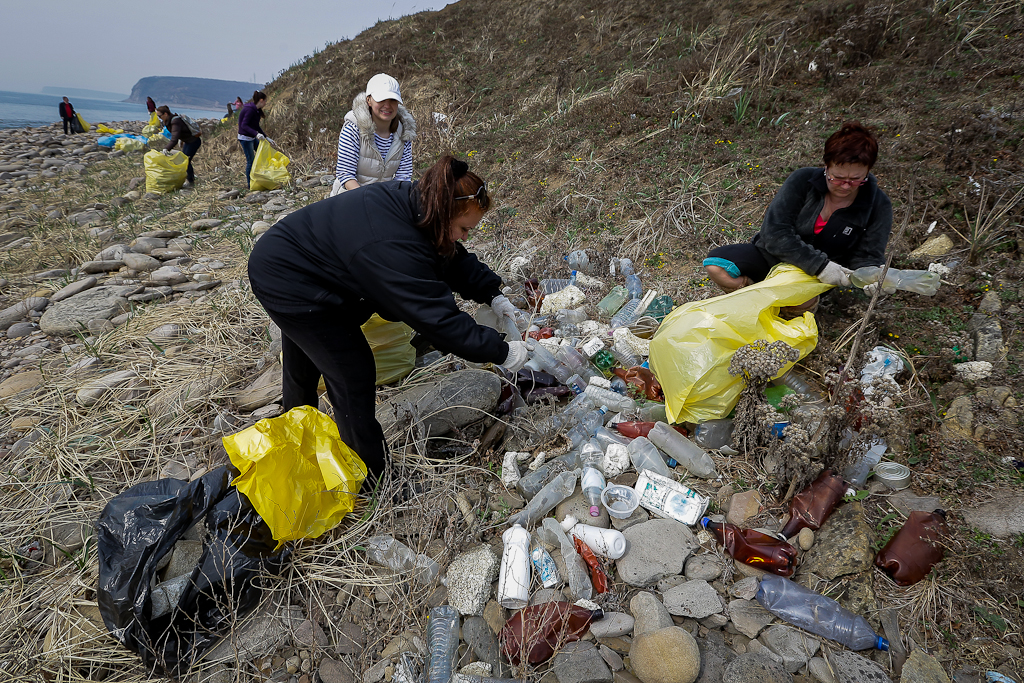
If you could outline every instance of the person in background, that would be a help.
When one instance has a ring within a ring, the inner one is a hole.
[[[346,114],[338,142],[336,170],[336,178],[332,187],[331,196],[371,183],[389,180],[411,180],[413,167],[411,144],[416,135],[416,122],[403,104],[398,81],[387,74],[380,73],[368,80],[366,90],[355,97],[350,111]]]
[[[63,101],[59,105],[59,113],[62,120],[64,133],[66,135],[75,133],[74,127],[72,123],[75,117],[75,112],[73,106],[67,97],[63,97]]]
[[[244,106],[244,102],[241,100],[240,96],[236,96],[236,100],[233,104],[233,106],[236,111],[240,109],[240,108]]]
[[[499,315],[515,318],[518,309],[501,293],[502,279],[460,244],[491,207],[485,183],[462,162],[446,155],[423,174],[421,181],[379,183],[305,206],[279,221],[257,241],[247,264],[253,293],[282,332],[283,376],[283,402],[285,410],[304,405],[318,406],[318,380],[323,376],[342,440],[358,454],[372,475],[381,476],[387,464],[383,430],[375,417],[375,366],[373,354],[360,327],[374,312],[388,320],[406,322],[444,352],[452,352],[471,362],[500,364],[514,374],[527,362],[527,345],[520,340],[505,341],[495,329],[477,324],[456,302],[453,292],[482,304],[490,304]]]
[[[166,105],[161,105],[155,110],[158,116],[171,133],[171,137],[164,151],[169,152],[181,141],[181,150],[188,158],[186,181],[185,188],[194,185],[195,179],[193,158],[202,145],[201,134],[194,134],[188,124],[178,114],[173,114]]]
[[[728,245],[711,250],[703,263],[709,278],[727,294],[765,279],[770,269],[780,262],[793,264],[828,285],[850,287],[849,273],[860,267],[882,265],[893,218],[891,202],[870,172],[877,159],[878,143],[874,135],[858,121],[843,124],[825,143],[823,157],[824,167],[801,168],[790,175],[767,209],[760,230],[749,243]],[[784,308],[782,313],[799,314],[818,305],[816,297],[803,305]],[[865,288],[869,295],[874,289]]]
[[[231,103],[227,103],[227,112],[226,116],[229,118],[233,116],[234,112],[233,108]]]
[[[147,109],[150,114],[154,113],[156,109],[155,101],[151,97],[147,97],[146,106],[147,104]]]
[[[270,144],[274,144],[273,140],[267,138],[259,123],[263,115],[262,110],[267,102],[267,95],[261,91],[254,91],[252,101],[243,105],[238,117],[238,132],[237,137],[246,159],[246,178],[247,186],[251,181],[250,175],[255,155],[256,140],[267,139]]]

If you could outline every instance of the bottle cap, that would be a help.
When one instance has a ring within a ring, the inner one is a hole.
[[[600,515],[600,508],[595,505],[591,505],[589,511],[590,509],[590,516],[593,517],[599,517]]]
[[[667,459],[667,463],[670,468],[674,468],[678,465],[678,461],[671,457]]]
[[[877,643],[877,649],[883,651],[887,651],[890,649],[889,645],[889,641],[883,637],[879,636]]]

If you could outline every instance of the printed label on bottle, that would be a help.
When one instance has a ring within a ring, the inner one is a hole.
[[[702,496],[682,485],[658,474],[645,470],[639,476],[634,488],[640,498],[640,505],[659,516],[674,519],[688,525],[692,525],[697,523],[709,505],[710,499]]]
[[[604,348],[604,343],[597,337],[593,337],[581,346],[581,350],[589,357],[592,357]]]
[[[531,560],[536,570],[544,588],[551,588],[559,583],[559,578],[556,565],[553,559],[547,551],[541,547],[535,547],[531,553]]]

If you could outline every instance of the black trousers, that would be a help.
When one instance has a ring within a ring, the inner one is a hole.
[[[186,143],[182,143],[182,152],[188,157],[187,176],[187,181],[194,184],[195,178],[193,163],[193,158],[200,148],[202,144],[201,138],[197,137],[190,142]]]
[[[263,295],[254,287],[253,291],[270,317],[282,330],[283,380],[283,406],[285,410],[303,405],[318,406],[318,379],[323,376],[341,438],[363,460],[372,476],[380,476],[386,467],[386,446],[382,428],[375,418],[375,388],[376,369],[373,355],[359,324],[349,319],[344,309],[297,313],[283,313],[275,308],[273,298]]]
[[[69,135],[69,128],[71,128],[71,134],[75,133],[71,124],[72,119],[68,118],[62,118],[64,135]]]

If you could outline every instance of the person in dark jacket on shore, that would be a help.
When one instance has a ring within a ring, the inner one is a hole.
[[[151,97],[147,97],[146,106],[147,104],[147,109],[150,114],[154,113],[156,109],[155,101]]]
[[[194,134],[188,124],[177,114],[173,114],[166,105],[160,105],[156,110],[158,116],[171,133],[171,137],[164,151],[169,153],[181,141],[181,150],[188,158],[188,163],[186,179],[186,187],[194,184],[195,180],[193,158],[202,145],[201,134]]]
[[[801,168],[790,175],[767,209],[760,230],[749,243],[729,245],[713,249],[703,264],[711,280],[727,293],[763,280],[773,266],[781,262],[793,264],[826,284],[850,287],[849,273],[860,267],[882,265],[892,223],[892,205],[870,171],[877,159],[878,144],[873,134],[858,122],[847,122],[826,141],[823,157],[824,167]],[[817,296],[802,307],[790,307],[789,313],[801,313],[816,306]]]
[[[372,474],[382,475],[387,461],[383,430],[375,418],[375,359],[360,327],[375,312],[387,320],[407,323],[439,349],[473,362],[501,364],[514,374],[527,360],[526,344],[519,340],[507,342],[492,328],[481,326],[457,306],[453,291],[482,304],[490,304],[499,315],[515,317],[517,310],[501,292],[501,278],[459,244],[479,222],[490,205],[484,181],[469,171],[466,164],[447,155],[431,166],[418,182],[398,181],[371,184],[307,206],[284,217],[258,240],[248,260],[249,278],[255,296],[282,331],[284,409],[305,405],[318,406],[317,381],[323,376],[342,440],[360,456]]]
[[[62,120],[64,133],[65,135],[69,135],[69,127],[70,129],[70,134],[74,134],[76,132],[72,123],[75,117],[75,110],[67,97],[63,97],[63,101],[59,105],[59,113]]]
[[[267,102],[267,95],[261,91],[254,91],[252,101],[242,106],[238,116],[238,130],[237,137],[246,159],[246,176],[247,187],[251,182],[250,174],[254,159],[257,140],[267,139],[272,145],[274,141],[267,138],[259,123],[263,115],[262,110]]]

